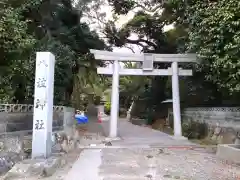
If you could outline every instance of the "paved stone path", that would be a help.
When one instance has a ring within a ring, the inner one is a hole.
[[[236,180],[240,179],[240,168],[236,165],[226,164],[217,159],[214,154],[207,153],[205,150],[200,149],[188,150],[175,147],[194,145],[188,141],[182,141],[173,139],[172,137],[161,132],[145,127],[135,126],[126,121],[119,121],[119,131],[118,133],[122,140],[112,142],[112,145],[104,148],[92,149],[85,149],[64,180],[136,180],[172,180],[176,179],[187,180]],[[108,128],[107,123],[102,123],[102,127],[97,130],[106,133]],[[163,148],[160,146],[171,146],[171,148]]]
[[[127,121],[123,120],[120,120],[118,124],[118,136],[123,140],[119,141],[115,141],[112,143],[113,145],[134,146],[143,146],[147,145],[151,146],[170,145],[188,145],[193,144],[188,141],[184,140],[176,140],[171,136],[162,132],[152,129],[145,127],[134,125]],[[105,135],[108,135],[108,123],[104,122],[102,125]]]

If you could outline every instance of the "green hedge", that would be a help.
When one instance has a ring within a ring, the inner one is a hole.
[[[208,127],[207,123],[203,122],[199,122],[196,120],[191,119],[193,118],[186,118],[183,116],[181,117],[182,121],[182,132],[183,136],[184,136],[190,139],[202,139],[206,137],[208,133]],[[171,116],[169,118],[170,127],[173,129],[174,129],[173,117],[172,113]]]
[[[111,103],[110,102],[106,102],[104,105],[104,110],[105,114],[110,115],[111,109]],[[127,110],[123,108],[119,108],[119,116],[121,116],[125,117],[127,114]]]
[[[111,103],[110,102],[106,102],[104,105],[104,110],[105,114],[110,115],[111,107]]]

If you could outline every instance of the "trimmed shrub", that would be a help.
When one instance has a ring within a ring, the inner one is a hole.
[[[110,102],[106,102],[104,105],[104,110],[105,114],[110,115],[111,107],[111,103]]]
[[[183,136],[184,136],[190,139],[202,139],[206,137],[208,133],[208,127],[207,123],[203,122],[199,122],[195,120],[195,121],[191,119],[185,119],[183,116],[182,119],[182,130]],[[173,115],[169,116],[169,123],[171,128],[174,129]]]
[[[193,121],[187,121],[189,122],[184,122],[182,125],[183,136],[188,137],[190,139],[201,139],[206,137],[207,135],[208,128],[206,123],[204,123]]]

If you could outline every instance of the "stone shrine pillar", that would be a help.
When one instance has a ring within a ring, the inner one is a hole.
[[[33,119],[32,152],[32,158],[42,157],[46,158],[50,156],[51,152],[52,144],[52,132],[53,110],[53,106],[54,74],[55,58],[53,54],[49,52],[37,52],[36,57],[35,85],[34,100],[34,112]]]

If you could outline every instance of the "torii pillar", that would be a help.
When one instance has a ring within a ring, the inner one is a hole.
[[[196,62],[196,54],[127,54],[95,50],[90,50],[94,55],[97,60],[109,61],[113,61],[113,68],[98,68],[98,74],[112,75],[112,86],[111,109],[111,114],[109,136],[111,138],[117,137],[117,127],[119,99],[119,75],[157,76],[172,76],[172,90],[174,122],[174,137],[178,139],[186,139],[182,135],[181,118],[180,107],[179,84],[179,76],[192,76],[192,70],[189,70],[178,68],[178,62]],[[119,62],[125,62],[123,61],[142,62],[142,69],[120,69]],[[167,69],[154,69],[153,62],[171,62],[172,66]]]
[[[111,106],[111,117],[110,121],[109,136],[110,138],[114,138],[117,137],[117,125],[119,114],[119,73],[120,65],[118,61],[119,60],[115,60],[113,64],[113,70],[112,83]]]

